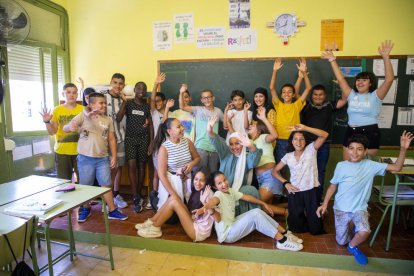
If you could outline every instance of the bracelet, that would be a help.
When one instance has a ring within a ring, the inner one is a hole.
[[[291,183],[290,181],[285,181],[284,183],[283,181],[283,185],[286,189],[286,185],[288,184],[292,184]]]
[[[335,61],[336,59],[336,57],[331,57],[333,58],[329,58],[328,61],[331,62]]]
[[[42,121],[46,124],[50,124],[50,120],[48,121]]]

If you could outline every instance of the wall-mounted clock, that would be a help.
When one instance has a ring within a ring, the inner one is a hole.
[[[286,45],[288,44],[288,40],[289,36],[293,36],[296,31],[297,33],[299,25],[300,26],[305,26],[306,24],[305,22],[301,22],[297,21],[297,17],[293,14],[289,13],[283,13],[276,17],[274,24],[274,31],[283,39],[283,43]]]

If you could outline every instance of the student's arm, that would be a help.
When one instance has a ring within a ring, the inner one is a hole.
[[[63,126],[62,130],[67,133],[73,132],[77,132],[78,131],[78,127],[82,125],[81,119],[82,113],[76,116],[67,124]]]
[[[337,101],[336,104],[336,109],[340,109],[344,107],[347,103],[347,101],[342,98],[341,96]]]
[[[121,96],[122,102],[122,103],[116,117],[116,121],[119,122],[121,122],[126,112],[126,104],[127,100],[125,95],[122,91],[120,95]]]
[[[377,90],[377,95],[379,99],[383,100],[387,94],[393,82],[394,78],[394,74],[392,66],[390,57],[390,53],[394,45],[390,40],[385,40],[387,41],[382,42],[378,49],[379,54],[382,56],[384,62],[385,78],[384,82],[381,85]]]
[[[272,175],[282,183],[283,183],[284,187],[287,189],[288,193],[292,193],[293,194],[296,192],[300,192],[300,190],[286,179],[280,174],[280,172],[286,164],[282,161],[281,161],[273,168],[272,173]]]
[[[248,202],[262,206],[265,211],[273,216],[273,210],[264,202],[250,195],[245,194],[244,193],[240,199]]]
[[[244,107],[244,128],[245,130],[249,128],[250,123],[249,119],[249,115],[248,113],[251,106],[252,105],[248,102],[245,102]]]
[[[352,89],[347,82],[344,76],[340,70],[338,65],[336,61],[336,58],[332,52],[333,51],[325,51],[327,52],[322,52],[321,57],[323,59],[327,59],[330,63],[334,73],[342,92],[342,97],[345,101],[347,99]]]
[[[110,165],[111,169],[113,169],[117,167],[117,147],[116,138],[114,132],[109,132],[108,138],[109,146],[111,154]]]
[[[174,189],[167,176],[167,165],[168,153],[165,147],[164,146],[160,146],[158,153],[158,172],[159,178],[162,183],[162,184],[169,194],[171,196],[179,197],[177,193]]]
[[[151,114],[155,109],[155,100],[158,89],[160,84],[165,81],[165,73],[160,73],[156,78],[151,95],[150,102]]]
[[[335,184],[331,184],[327,190],[325,196],[323,204],[319,207],[318,208],[316,212],[317,216],[320,217],[327,211],[329,201],[334,194],[335,194],[337,187],[337,185]]]
[[[317,136],[317,138],[314,142],[314,146],[315,150],[317,150],[322,146],[326,139],[329,135],[326,131],[319,129],[306,126],[302,124],[298,124],[290,128],[293,131],[305,131],[313,134]]]
[[[308,97],[310,91],[312,87],[311,81],[310,81],[307,70],[306,61],[305,59],[302,59],[301,65],[300,69],[302,74],[303,74],[305,82],[305,88],[300,97],[301,97],[302,101],[305,102],[307,97]],[[303,66],[302,67],[302,62],[305,65]]]
[[[196,217],[199,216],[203,215],[207,210],[211,209],[216,206],[220,203],[220,199],[218,197],[214,196],[201,208],[193,210],[193,214],[194,213]]]
[[[274,64],[273,68],[272,75],[269,87],[271,92],[272,100],[274,102],[280,101],[279,100],[275,86],[277,77],[277,71],[281,69],[283,65],[280,58],[276,58]]]
[[[187,174],[191,172],[194,166],[195,166],[199,163],[200,159],[200,157],[194,145],[190,140],[186,138],[188,143],[190,152],[192,159],[192,161],[184,166],[183,171],[184,174]]]
[[[224,130],[228,130],[228,123],[229,119],[231,120],[232,118],[229,118],[228,115],[229,110],[233,109],[234,107],[234,105],[230,102],[228,102],[226,106],[224,111],[223,128]]]
[[[228,132],[231,134],[235,132],[232,122],[232,118],[233,118],[235,114],[234,113],[230,116],[226,116],[226,114],[224,118],[226,119],[225,121],[227,121]],[[224,120],[223,123],[224,124]]]
[[[261,120],[264,123],[268,130],[270,134],[267,134],[265,139],[266,143],[272,143],[277,139],[278,135],[278,134],[276,130],[269,120],[267,118],[266,113],[266,109],[263,107],[259,107],[258,110],[257,114],[257,118]]]
[[[164,110],[163,118],[162,119],[162,123],[164,123],[168,117],[169,112],[170,108],[174,106],[174,100],[172,99],[168,99],[166,105],[165,109]]]
[[[186,90],[187,92],[187,86],[186,84],[182,84],[180,88],[179,95],[179,108],[183,110],[188,112],[192,112],[192,106],[187,105],[185,106],[184,104],[183,95]]]
[[[295,90],[295,95],[293,96],[297,99],[299,99],[300,95],[299,90],[300,92],[301,84],[302,82],[304,77],[302,73],[299,70],[298,75],[298,76],[294,86]]]
[[[51,121],[53,116],[50,109],[47,109],[45,106],[42,111],[38,113],[42,116],[42,118],[44,123],[45,123],[47,130],[50,135],[52,135],[56,134],[58,126],[58,123],[53,121]]]
[[[386,168],[387,171],[399,171],[402,169],[404,162],[407,150],[409,148],[410,144],[414,137],[414,135],[410,132],[404,131],[400,138],[400,152],[398,157],[395,163],[393,164],[388,164]]]
[[[152,118],[149,114],[148,119],[148,126],[146,127],[149,127],[149,134],[150,142],[151,140],[147,153],[149,157],[152,153],[154,137],[154,128],[152,120]]]

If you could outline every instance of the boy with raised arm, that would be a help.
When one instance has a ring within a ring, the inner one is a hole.
[[[78,177],[77,160],[77,149],[79,137],[79,133],[75,132],[66,133],[63,130],[64,125],[68,124],[75,116],[82,112],[84,106],[77,104],[76,100],[78,96],[78,90],[75,84],[71,83],[66,83],[63,87],[62,95],[65,97],[65,102],[54,109],[52,113],[45,106],[40,114],[46,126],[47,130],[50,135],[55,135],[55,141],[54,150],[56,154],[57,174],[57,178],[67,179],[71,179],[74,171]]]
[[[368,260],[365,254],[359,250],[358,245],[362,243],[368,238],[371,231],[368,220],[369,215],[367,209],[372,187],[373,179],[375,175],[384,175],[386,171],[401,171],[407,151],[414,137],[412,133],[404,131],[400,139],[401,150],[395,164],[390,164],[375,162],[365,158],[368,151],[369,142],[365,135],[355,134],[348,139],[347,147],[349,159],[338,163],[335,170],[330,186],[327,190],[323,204],[316,211],[319,217],[325,213],[328,207],[328,202],[338,188],[333,207],[335,218],[336,240],[338,244],[343,245],[347,244],[348,251],[353,254],[357,263],[361,265],[366,265]],[[354,236],[351,235],[350,226],[351,221],[354,226]]]

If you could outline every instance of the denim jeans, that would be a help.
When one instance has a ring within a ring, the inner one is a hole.
[[[327,163],[329,158],[330,150],[330,143],[324,143],[319,149],[317,155],[318,176],[318,178],[320,185],[317,189],[317,198],[318,202],[321,202],[324,189],[325,176]]]
[[[109,157],[105,157],[99,158],[91,157],[80,154],[78,154],[77,161],[78,165],[79,177],[79,183],[83,185],[94,185],[95,176],[100,186],[111,186],[111,174]]]

